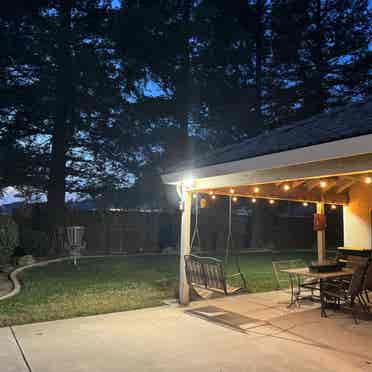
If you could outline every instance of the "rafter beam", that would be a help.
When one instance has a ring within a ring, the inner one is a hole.
[[[308,191],[311,191],[317,187],[320,187],[320,181],[318,180],[310,180],[305,183],[305,184]]]
[[[337,180],[329,180],[331,181],[326,181],[327,183],[328,184],[324,187],[322,189],[323,192],[327,192],[337,185]]]
[[[351,186],[357,182],[356,180],[352,179],[345,179],[343,183],[339,186],[338,185],[337,189],[334,191],[338,194],[343,192],[350,188]]]
[[[299,181],[295,181],[291,183],[291,188],[294,189],[295,189],[300,186],[304,184],[305,182],[305,180],[297,180]]]

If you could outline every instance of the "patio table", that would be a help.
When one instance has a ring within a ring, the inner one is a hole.
[[[291,291],[292,293],[290,306],[298,302],[298,297],[295,293],[295,281],[296,277],[308,277],[314,279],[318,279],[320,286],[319,288],[320,292],[321,312],[321,316],[323,316],[323,310],[326,305],[323,292],[324,288],[324,284],[327,280],[349,276],[353,275],[354,269],[352,268],[344,268],[340,270],[331,272],[323,272],[319,273],[315,272],[311,272],[308,267],[301,268],[285,269],[279,271],[288,273],[289,277],[291,286]],[[297,292],[299,294],[299,288]],[[296,281],[299,283],[299,280]]]

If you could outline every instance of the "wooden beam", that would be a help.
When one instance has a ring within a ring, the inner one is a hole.
[[[315,203],[320,202],[323,200],[329,204],[335,203],[336,204],[348,204],[348,193],[335,193],[329,192],[323,193],[320,189],[309,191],[303,188],[291,189],[285,192],[282,187],[278,187],[273,184],[265,184],[263,185],[259,185],[260,191],[255,194],[253,186],[241,186],[234,189],[234,195],[240,197],[254,198],[273,199],[300,202],[310,202]],[[230,195],[230,188],[219,188],[213,190],[216,195]],[[208,193],[210,190],[200,190],[198,191]]]
[[[318,180],[311,180],[306,182],[305,184],[308,191],[311,191],[317,187],[320,187],[320,180],[316,179]]]
[[[326,256],[326,247],[325,234],[325,230],[318,230],[317,233],[317,242],[318,258],[319,262],[323,262]],[[325,206],[323,202],[319,202],[316,206],[316,210],[317,214],[319,214],[324,215],[325,211]]]
[[[338,194],[343,192],[351,187],[356,181],[353,179],[344,179],[340,186],[339,185],[335,191]]]
[[[327,180],[327,185],[324,187],[322,189],[323,192],[327,192],[333,188],[333,187],[337,185],[337,180]]]
[[[304,184],[305,182],[305,180],[297,180],[299,181],[295,181],[291,183],[291,188],[294,189]]]
[[[190,240],[191,218],[192,192],[183,191],[182,196],[182,207],[181,229],[180,250],[179,283],[179,300],[182,305],[187,305],[190,301],[190,290],[187,279],[186,275],[185,266],[185,255],[190,255]]]

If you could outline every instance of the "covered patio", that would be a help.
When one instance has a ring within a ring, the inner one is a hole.
[[[325,238],[326,226],[324,215],[326,208],[343,208],[344,246],[366,250],[371,250],[372,167],[372,99],[370,99],[362,104],[354,104],[334,112],[319,115],[311,119],[259,135],[242,143],[218,150],[185,164],[175,167],[163,176],[163,182],[176,186],[181,201],[180,206],[182,212],[180,278],[180,302],[185,305],[189,303],[189,288],[186,277],[184,257],[190,254],[190,238],[192,199],[194,194],[203,194],[207,198],[215,198],[221,195],[229,197],[232,202],[238,198],[246,198],[249,203],[266,202],[272,204],[285,200],[302,203],[307,207],[311,202],[316,205],[316,220],[321,222],[322,227],[317,229],[317,248],[319,262],[325,259],[327,246]]]
[[[356,326],[349,316],[339,313],[328,319],[321,318],[313,303],[305,303],[299,308],[288,309],[286,305],[288,293],[279,291],[265,293],[240,295],[205,301],[194,302],[188,307],[168,306],[95,316],[0,328],[0,359],[2,372],[64,372],[99,371],[116,372],[129,371],[134,372],[157,371],[162,372],[187,371],[204,372],[291,371],[295,372],[302,371],[314,372],[318,371],[341,372],[371,371],[372,322],[363,322]]]

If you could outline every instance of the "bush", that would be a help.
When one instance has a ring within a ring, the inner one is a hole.
[[[35,256],[46,256],[48,253],[50,245],[48,234],[46,232],[34,230],[27,228],[21,230],[20,237],[20,243],[26,254],[29,254]]]
[[[0,223],[0,264],[8,264],[16,246],[19,244],[19,240],[18,225],[10,217]]]

